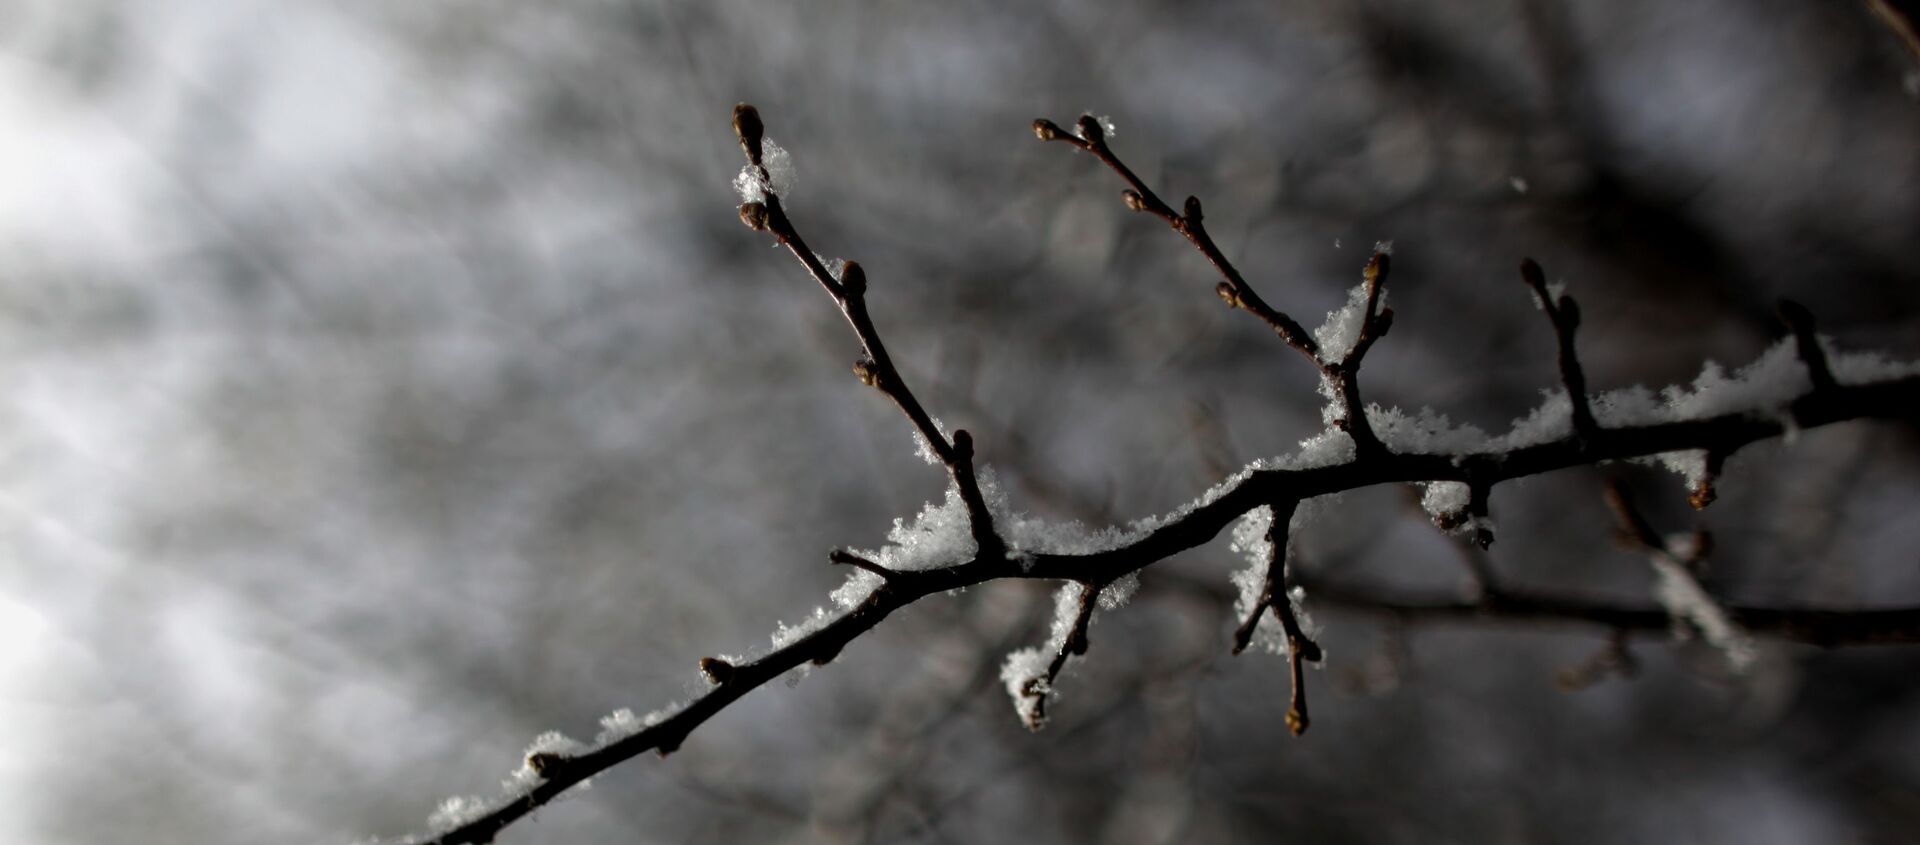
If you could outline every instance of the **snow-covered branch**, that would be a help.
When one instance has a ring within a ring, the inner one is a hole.
[[[925,597],[995,580],[1034,579],[1060,582],[1051,636],[1043,646],[1012,654],[1001,674],[1023,720],[1037,729],[1064,666],[1090,649],[1089,629],[1101,611],[1118,609],[1145,567],[1212,540],[1238,521],[1235,545],[1254,565],[1235,577],[1243,595],[1233,649],[1260,645],[1288,655],[1295,691],[1287,718],[1297,733],[1308,726],[1301,662],[1322,657],[1303,614],[1308,602],[1375,611],[1406,619],[1480,619],[1589,624],[1616,631],[1667,630],[1679,617],[1724,647],[1747,635],[1819,644],[1920,643],[1920,609],[1853,611],[1725,606],[1715,603],[1685,571],[1685,554],[1646,531],[1634,534],[1679,570],[1664,609],[1518,593],[1487,583],[1478,602],[1442,601],[1290,583],[1287,546],[1297,515],[1321,497],[1380,484],[1422,485],[1426,509],[1443,529],[1471,531],[1482,546],[1492,542],[1489,493],[1508,480],[1610,461],[1659,461],[1684,474],[1697,506],[1707,505],[1722,461],[1749,443],[1840,421],[1920,418],[1920,366],[1840,351],[1814,332],[1812,316],[1797,306],[1782,306],[1791,336],[1732,375],[1711,364],[1690,387],[1589,393],[1573,344],[1579,311],[1570,297],[1552,289],[1535,263],[1522,263],[1522,278],[1554,323],[1563,388],[1500,436],[1453,424],[1430,409],[1411,414],[1364,402],[1358,376],[1366,352],[1393,324],[1386,304],[1390,259],[1384,244],[1370,259],[1347,303],[1314,332],[1267,304],[1212,241],[1196,197],[1176,212],[1113,153],[1100,120],[1083,116],[1072,133],[1045,119],[1033,124],[1038,137],[1087,150],[1123,178],[1126,206],[1161,218],[1199,250],[1221,276],[1216,293],[1231,306],[1249,312],[1320,370],[1327,426],[1289,455],[1255,460],[1181,508],[1122,526],[1096,529],[1035,519],[1014,509],[989,468],[975,466],[972,437],[961,429],[948,434],[908,387],[867,311],[868,279],[857,263],[823,259],[811,250],[783,209],[782,194],[792,185],[791,156],[766,139],[759,112],[743,104],[734,112],[735,131],[747,163],[736,181],[742,221],[786,247],[841,310],[865,352],[853,372],[899,407],[932,462],[943,466],[950,483],[945,502],[928,504],[911,520],[897,520],[886,547],[875,551],[837,550],[829,561],[850,567],[848,581],[799,623],[779,626],[770,650],[753,657],[708,657],[699,663],[710,685],[703,695],[639,718],[624,710],[609,717],[593,743],[543,734],[499,797],[450,800],[433,818],[433,833],[405,842],[480,843],[586,780],[645,751],[672,753],[700,725],[750,691],[793,670],[826,663],[895,611]]]

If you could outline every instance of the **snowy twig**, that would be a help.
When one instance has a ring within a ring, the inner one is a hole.
[[[1049,119],[1037,119],[1032,126],[1039,140],[1063,142],[1088,152],[1117,173],[1130,187],[1122,191],[1122,200],[1131,210],[1156,215],[1193,244],[1219,272],[1223,279],[1216,287],[1216,294],[1231,307],[1248,311],[1266,323],[1278,336],[1313,363],[1323,376],[1328,392],[1341,401],[1341,415],[1331,422],[1347,431],[1360,455],[1370,455],[1386,450],[1369,423],[1359,389],[1358,370],[1368,348],[1391,328],[1392,310],[1380,308],[1380,296],[1390,264],[1386,245],[1377,248],[1364,271],[1365,298],[1356,333],[1341,350],[1323,349],[1323,342],[1308,334],[1298,322],[1267,304],[1214,242],[1205,228],[1201,200],[1191,195],[1184,202],[1183,212],[1176,212],[1112,152],[1100,122],[1091,115],[1082,115],[1076,123],[1078,134],[1068,132]]]
[[[1303,734],[1309,725],[1302,661],[1319,662],[1323,656],[1320,646],[1303,631],[1288,594],[1287,550],[1289,525],[1299,504],[1297,500],[1286,500],[1269,505],[1271,517],[1266,533],[1267,557],[1260,594],[1234,635],[1232,653],[1238,656],[1251,643],[1262,617],[1271,611],[1281,623],[1286,642],[1292,693],[1286,721],[1294,735]]]
[[[1675,626],[1684,623],[1699,631],[1710,644],[1724,652],[1731,667],[1737,671],[1744,670],[1756,657],[1751,637],[1729,618],[1725,610],[1704,588],[1693,575],[1693,568],[1702,562],[1711,549],[1711,537],[1703,531],[1672,541],[1661,538],[1635,506],[1624,486],[1617,480],[1610,480],[1605,490],[1607,503],[1619,522],[1619,535],[1624,543],[1645,553],[1657,576],[1656,595],[1671,617]]]
[[[867,352],[855,372],[897,404],[951,476],[975,544],[967,554],[915,567],[891,567],[848,551],[830,559],[859,568],[879,585],[846,594],[837,615],[823,612],[755,659],[708,658],[700,664],[712,686],[690,702],[638,719],[623,711],[605,722],[609,729],[591,746],[542,737],[505,797],[449,803],[432,836],[406,842],[480,843],[584,781],[645,751],[671,753],[699,726],[755,688],[807,663],[824,664],[893,612],[927,596],[1006,578],[1066,582],[1045,677],[1049,686],[1069,656],[1084,652],[1095,603],[1149,565],[1205,543],[1251,511],[1279,503],[1267,528],[1268,560],[1260,606],[1278,614],[1292,655],[1295,730],[1307,724],[1299,662],[1319,655],[1291,609],[1284,562],[1289,504],[1379,484],[1450,483],[1468,487],[1466,509],[1484,532],[1489,492],[1504,481],[1574,467],[1696,450],[1723,459],[1749,443],[1831,423],[1866,418],[1913,420],[1920,415],[1920,376],[1912,366],[1870,361],[1828,362],[1831,384],[1812,377],[1810,392],[1769,394],[1756,405],[1696,407],[1685,413],[1610,422],[1599,438],[1548,426],[1470,445],[1429,441],[1389,449],[1374,434],[1354,380],[1364,351],[1390,326],[1390,311],[1380,307],[1388,261],[1383,248],[1368,265],[1365,288],[1314,337],[1260,300],[1205,232],[1196,198],[1176,214],[1108,151],[1099,122],[1083,117],[1077,138],[1044,119],[1034,125],[1041,139],[1067,141],[1094,154],[1128,181],[1127,204],[1161,217],[1190,240],[1223,275],[1222,298],[1259,316],[1274,332],[1321,367],[1338,405],[1330,421],[1351,436],[1352,451],[1320,449],[1336,431],[1313,440],[1319,450],[1277,462],[1259,461],[1182,509],[1068,548],[1021,547],[1014,555],[999,534],[974,467],[971,438],[962,430],[947,438],[907,387],[881,342],[865,307],[865,274],[852,262],[835,274],[806,246],[783,210],[770,167],[778,148],[764,142],[758,112],[744,105],[735,111],[735,131],[748,162],[740,218],[754,229],[772,233],[834,299]],[[1316,586],[1314,600],[1414,621],[1464,619],[1595,624],[1626,633],[1668,629],[1671,611],[1531,594],[1485,584],[1479,602],[1429,601]],[[1758,635],[1821,645],[1920,643],[1920,609],[1861,611],[1729,607],[1719,609],[1730,623]]]
[[[1574,337],[1581,321],[1577,304],[1569,295],[1556,296],[1547,284],[1542,267],[1529,257],[1519,265],[1523,280],[1534,292],[1541,308],[1549,318],[1555,333],[1558,347],[1558,366],[1572,406],[1571,417],[1573,428],[1578,435],[1589,438],[1599,435],[1599,426],[1593,414],[1587,393],[1585,376],[1577,355]]]
[[[752,229],[771,232],[797,259],[839,306],[866,351],[866,356],[856,362],[853,369],[862,382],[879,390],[893,400],[948,471],[968,511],[972,536],[983,556],[1004,551],[1004,543],[993,529],[991,514],[986,506],[973,465],[972,437],[964,430],[956,430],[949,439],[925,410],[899,373],[874,327],[866,305],[867,282],[863,268],[849,260],[837,275],[828,269],[803,240],[786,215],[778,195],[770,188],[761,191],[760,200],[749,200],[740,207],[741,219]],[[735,108],[734,128],[751,167],[764,169],[761,159],[763,124],[754,106],[743,103]]]

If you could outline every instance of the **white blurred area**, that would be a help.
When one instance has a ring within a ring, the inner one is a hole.
[[[587,736],[616,707],[644,713],[697,692],[699,656],[753,651],[841,583],[826,550],[873,544],[942,489],[895,412],[847,374],[857,348],[829,302],[734,214],[732,105],[754,101],[799,171],[789,208],[818,251],[866,266],[879,327],[931,412],[973,434],[1023,510],[1116,523],[1180,505],[1247,460],[1286,453],[1320,425],[1311,374],[1252,321],[1220,308],[1204,263],[1158,223],[1126,213],[1113,175],[1029,133],[1032,118],[1112,114],[1120,152],[1170,199],[1201,195],[1215,235],[1268,299],[1311,325],[1345,298],[1375,240],[1394,240],[1396,326],[1369,359],[1369,397],[1501,431],[1554,383],[1551,337],[1513,270],[1529,254],[1581,301],[1589,369],[1601,389],[1690,378],[1705,358],[1743,364],[1768,345],[1776,297],[1804,300],[1842,342],[1919,358],[1920,106],[1901,86],[1913,59],[1854,5],[1610,2],[944,5],[320,0],[0,0],[0,794],[0,843],[344,842],[420,831],[442,797],[491,793],[541,730]],[[1842,841],[1913,830],[1919,657],[1900,651],[1768,653],[1755,677],[1728,679],[1691,651],[1646,644],[1642,677],[1567,697],[1549,682],[1604,639],[1520,630],[1409,630],[1410,664],[1387,662],[1389,635],[1372,621],[1319,613],[1335,662],[1313,678],[1314,733],[1284,735],[1285,666],[1226,654],[1232,560],[1224,540],[1148,572],[1135,605],[1104,619],[1044,734],[1021,729],[994,677],[1004,652],[1044,640],[1050,585],[995,585],[905,611],[796,687],[757,691],[666,759],[635,759],[500,842],[1336,841]],[[1857,425],[1736,459],[1707,523],[1722,540],[1709,586],[1751,604],[1920,604],[1910,514],[1920,487],[1911,431]],[[1496,494],[1496,566],[1521,581],[1652,602],[1646,565],[1609,547],[1596,473],[1572,473]],[[1456,554],[1396,490],[1350,495],[1303,539],[1303,558],[1330,577],[1444,590],[1458,586]],[[1664,528],[1692,525],[1673,480],[1638,474]]]

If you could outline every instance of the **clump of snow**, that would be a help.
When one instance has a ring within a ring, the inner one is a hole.
[[[1050,685],[1046,678],[1047,668],[1051,660],[1050,653],[1036,647],[1017,650],[1009,654],[1002,667],[1000,676],[1023,723],[1034,727],[1041,723],[1039,711],[1043,698],[1051,694]]]
[[[1368,295],[1368,284],[1364,282],[1350,289],[1347,304],[1328,313],[1325,321],[1314,332],[1321,360],[1328,363],[1336,363],[1342,360],[1357,341],[1365,318]],[[1375,308],[1386,308],[1387,293],[1382,290]],[[1390,251],[1390,242],[1384,251]]]
[[[1098,609],[1106,611],[1112,611],[1123,607],[1137,591],[1140,585],[1139,573],[1135,571],[1116,579],[1105,587],[1096,598]]]
[[[778,196],[789,196],[794,186],[795,175],[790,153],[770,140],[762,140],[762,168],[750,164],[743,166],[733,181],[733,186],[743,202],[765,202],[769,193]]]
[[[834,281],[839,282],[844,281],[844,275],[847,262],[844,258],[834,258],[829,260],[821,260],[822,265]],[[816,259],[820,261],[820,257],[816,254]]]
[[[1485,432],[1467,423],[1456,427],[1447,416],[1424,406],[1411,416],[1397,408],[1384,409],[1376,405],[1367,407],[1368,422],[1382,443],[1396,452],[1435,454],[1463,454],[1485,449],[1489,439]]]
[[[1506,451],[1558,440],[1569,436],[1572,432],[1570,396],[1563,390],[1543,391],[1544,400],[1524,417],[1514,420],[1508,433],[1489,440],[1484,448],[1488,451]]]
[[[544,780],[544,776],[534,769],[530,761],[533,755],[543,753],[571,756],[587,750],[589,746],[555,731],[548,731],[537,736],[524,752],[522,765],[512,772],[503,784],[503,790],[510,795],[522,795],[536,787]]]
[[[917,426],[912,429],[912,435],[916,448],[916,455],[929,465],[938,465],[942,463],[941,459],[934,447],[920,431]],[[948,438],[951,434],[940,418],[934,416],[931,420],[937,432],[944,438]]]
[[[1897,362],[1890,359],[1883,353],[1875,351],[1841,353],[1833,347],[1829,338],[1821,337],[1820,343],[1827,356],[1830,372],[1840,385],[1857,385],[1897,379],[1920,375],[1920,362]]]
[[[1244,619],[1255,610],[1264,591],[1272,545],[1267,535],[1274,515],[1268,506],[1260,506],[1243,515],[1234,527],[1230,547],[1232,551],[1242,554],[1249,562],[1249,567],[1234,571],[1230,577],[1237,592],[1234,610],[1236,619]],[[1263,612],[1256,624],[1249,647],[1281,655],[1287,654],[1288,646],[1283,627],[1273,614]]]
[[[773,649],[778,650],[784,648],[823,628],[838,616],[817,605],[809,615],[796,624],[789,625],[783,621],[776,622],[777,627],[771,638]]]
[[[1471,488],[1466,482],[1438,481],[1427,484],[1422,500],[1422,506],[1436,524],[1464,518],[1471,500]]]
[[[485,816],[506,801],[498,799],[490,800],[475,796],[454,796],[443,800],[427,820],[429,830],[435,835],[447,833]]]
[[[1648,458],[1636,458],[1631,461],[1638,463],[1657,464],[1681,476],[1689,491],[1697,489],[1707,481],[1708,471],[1707,453],[1703,450],[1683,450],[1656,454]]]
[[[1750,667],[1757,657],[1756,645],[1751,635],[1734,623],[1673,553],[1657,552],[1649,557],[1656,574],[1655,597],[1676,621],[1684,620],[1697,628],[1708,643],[1724,653],[1732,670],[1743,671]],[[1670,547],[1680,554],[1693,542],[1691,537],[1669,540]]]

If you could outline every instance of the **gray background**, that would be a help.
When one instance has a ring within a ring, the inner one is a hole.
[[[1920,112],[1913,58],[1857,4],[1802,2],[771,3],[4,0],[0,12],[0,784],[0,840],[25,843],[337,842],[416,831],[443,796],[491,792],[540,730],[589,737],[615,707],[645,712],[697,690],[696,657],[752,651],[840,583],[826,550],[869,545],[943,488],[895,411],[847,372],[858,348],[823,294],[735,218],[730,107],[752,100],[799,167],[789,210],[819,251],[864,262],[879,327],[933,414],[970,429],[1025,511],[1117,523],[1182,504],[1249,459],[1282,454],[1319,427],[1311,373],[1255,321],[1219,306],[1206,264],[1161,224],[1125,212],[1112,174],[1029,133],[1032,118],[1110,114],[1119,151],[1171,199],[1200,194],[1217,238],[1269,300],[1311,325],[1343,299],[1376,239],[1395,241],[1395,329],[1368,360],[1369,398],[1502,430],[1555,382],[1551,335],[1513,271],[1530,254],[1582,300],[1586,359],[1596,388],[1691,379],[1703,359],[1746,362],[1772,339],[1775,297],[1802,299],[1845,344],[1920,355]],[[763,689],[714,720],[669,760],[637,759],[502,836],[501,842],[1901,841],[1920,828],[1920,654],[1771,648],[1745,678],[1696,647],[1640,646],[1641,677],[1562,695],[1551,678],[1599,648],[1605,632],[1392,627],[1322,610],[1330,667],[1310,676],[1316,724],[1302,740],[1285,734],[1285,664],[1266,656],[1227,659],[1227,573],[1240,563],[1221,541],[1153,568],[1131,607],[1102,619],[1042,734],[1020,728],[995,677],[1002,654],[1044,638],[1047,585],[996,584],[906,610],[796,687]],[[1693,516],[1673,475],[1623,467],[1664,529],[1704,524],[1722,540],[1708,584],[1746,603],[1852,606],[1920,603],[1920,474],[1911,431],[1855,424],[1742,453],[1709,513]],[[1613,545],[1594,470],[1500,488],[1493,564],[1517,582],[1646,599],[1649,568]],[[1303,567],[1341,582],[1457,589],[1459,552],[1393,489],[1349,494],[1300,538]]]

